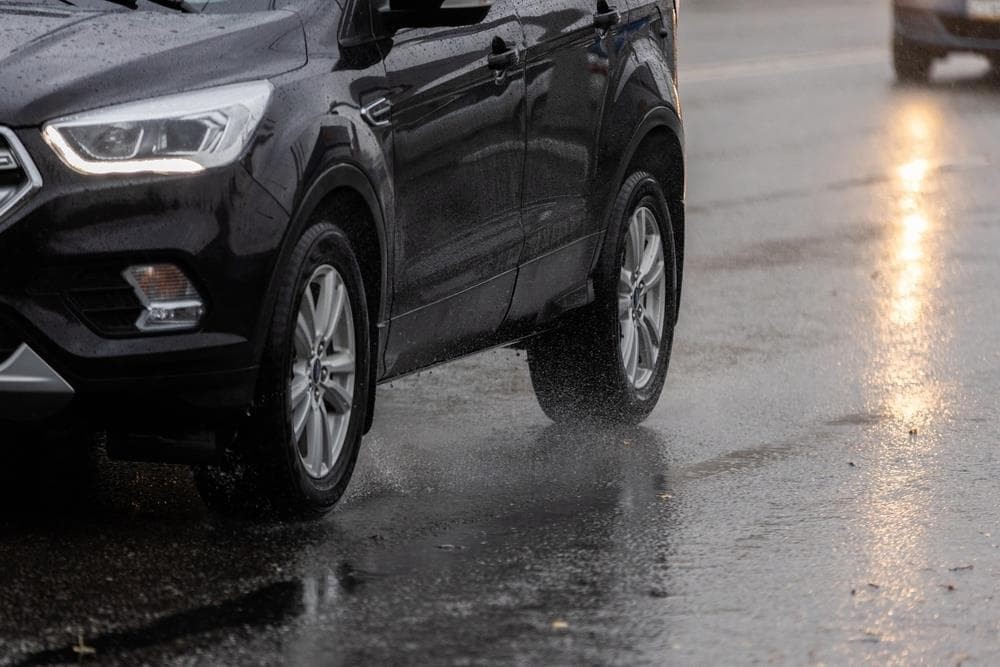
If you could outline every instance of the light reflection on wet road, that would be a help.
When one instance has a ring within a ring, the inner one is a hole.
[[[924,89],[893,86],[886,53],[887,17],[883,3],[717,0],[684,3],[682,32],[689,159],[689,265],[672,369],[663,401],[647,424],[627,431],[567,430],[548,424],[533,401],[522,356],[508,351],[483,355],[381,389],[376,429],[365,442],[355,481],[339,511],[320,525],[243,525],[208,515],[182,469],[100,463],[87,475],[95,498],[79,508],[50,504],[34,514],[24,508],[47,496],[5,497],[0,517],[0,663],[73,663],[78,632],[105,662],[353,664],[359,662],[489,664],[689,663],[995,663],[1000,661],[1000,600],[993,599],[1000,565],[997,419],[1000,390],[1000,260],[1000,178],[1000,89],[976,61],[957,59],[939,69],[944,82]]]
[[[866,630],[866,638],[900,644],[902,650],[885,657],[887,663],[907,664],[914,659],[906,650],[910,629],[907,617],[923,600],[920,581],[911,576],[915,565],[927,565],[925,518],[935,512],[929,494],[920,490],[926,457],[939,443],[934,435],[933,420],[946,418],[951,398],[933,379],[928,359],[945,334],[947,322],[940,322],[928,305],[934,297],[934,277],[942,272],[941,249],[935,246],[941,234],[933,212],[933,195],[930,191],[931,161],[941,156],[941,116],[933,101],[923,100],[902,105],[890,123],[899,163],[891,183],[893,206],[882,262],[877,269],[891,288],[875,303],[878,345],[868,380],[871,413],[884,415],[889,428],[873,457],[877,474],[873,474],[862,501],[866,513],[868,556],[863,596],[878,590],[880,612]]]

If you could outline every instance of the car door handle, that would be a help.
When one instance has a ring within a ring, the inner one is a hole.
[[[492,70],[500,72],[511,68],[517,64],[518,60],[518,55],[516,49],[512,48],[500,37],[495,37],[492,42],[490,55],[488,57],[488,67]]]
[[[491,53],[488,57],[488,67],[493,70],[498,71],[506,70],[517,64],[517,52],[513,49],[509,49],[499,53]]]
[[[604,2],[600,2],[597,11],[593,17],[594,26],[598,29],[606,30],[618,24],[621,18],[619,13],[615,7],[610,7]]]

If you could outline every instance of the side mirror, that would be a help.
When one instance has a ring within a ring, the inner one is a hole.
[[[391,32],[400,28],[458,26],[472,25],[482,21],[487,15],[492,5],[492,0],[387,0],[378,11],[384,26]]]

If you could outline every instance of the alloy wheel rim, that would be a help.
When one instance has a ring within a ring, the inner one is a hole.
[[[323,478],[333,469],[344,447],[351,419],[356,365],[356,349],[353,316],[347,287],[340,273],[333,266],[323,265],[316,269],[302,291],[293,338],[293,350],[288,389],[291,437],[306,472],[313,478]]]
[[[640,206],[631,215],[628,225],[618,287],[618,313],[620,340],[620,355],[626,376],[634,389],[640,390],[649,385],[654,376],[661,347],[667,300],[663,246],[659,226],[654,212],[646,206]]]

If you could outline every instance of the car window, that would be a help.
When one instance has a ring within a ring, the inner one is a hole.
[[[372,0],[348,0],[339,37],[341,43],[347,45],[357,44],[371,39],[372,33]]]

